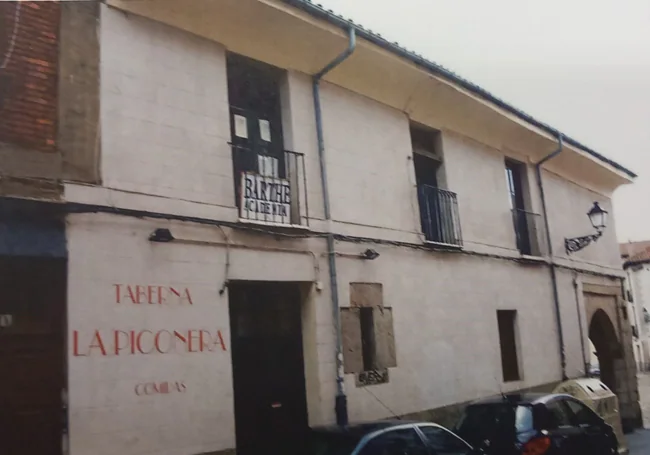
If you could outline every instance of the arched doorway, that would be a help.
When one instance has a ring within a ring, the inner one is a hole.
[[[582,283],[586,318],[588,322],[588,336],[595,349],[600,371],[600,379],[618,396],[620,413],[624,428],[631,429],[643,426],[642,422],[634,357],[633,335],[625,308],[625,304],[621,291],[620,282],[616,286],[612,285]]]
[[[600,370],[600,378],[612,391],[616,392],[618,388],[616,379],[615,360],[622,358],[622,350],[613,323],[605,311],[598,309],[592,316],[589,327],[589,338],[595,348]]]

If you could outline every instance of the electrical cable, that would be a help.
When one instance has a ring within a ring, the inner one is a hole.
[[[17,37],[18,33],[18,28],[20,20],[20,14],[22,5],[22,1],[17,1],[14,13],[14,23],[12,32],[11,36],[9,40],[9,45],[5,54],[3,58],[2,64],[0,64],[0,70],[6,68],[11,57],[14,51]]]

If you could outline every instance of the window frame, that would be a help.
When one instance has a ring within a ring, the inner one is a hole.
[[[421,443],[425,453],[429,452],[426,442],[423,437],[414,424],[405,424],[401,425],[392,426],[379,430],[375,431],[363,437],[351,455],[363,455],[362,452],[368,445],[372,441],[382,436],[391,432],[403,430],[409,430],[413,431]]]
[[[539,242],[536,224],[538,215],[532,212],[532,205],[530,184],[528,175],[529,169],[527,164],[518,160],[506,156],[504,162],[505,176],[509,207],[512,213],[513,221],[513,227],[516,239],[516,246],[521,255],[529,255],[540,256]]]
[[[556,416],[552,411],[551,406],[556,406],[566,415],[567,425],[560,425],[559,422],[553,422],[559,424],[552,428],[548,428],[548,430],[558,430],[570,428],[575,428],[571,420],[572,413],[568,407],[561,398],[556,398],[544,404],[546,408],[549,413],[549,416],[553,416],[554,421]]]
[[[367,282],[350,282],[350,307],[340,307],[340,312],[343,342],[344,370],[345,374],[355,374],[357,379],[357,387],[388,382],[388,369],[397,366],[393,312],[393,307],[383,305],[383,284]]]
[[[472,453],[473,447],[466,441],[458,435],[446,428],[442,426],[436,424],[430,423],[421,423],[415,425],[416,430],[420,433],[420,437],[424,440],[425,445],[431,450],[435,450],[431,447],[429,447],[427,443],[429,439],[422,429],[423,427],[434,428],[446,434],[451,438],[455,440],[464,445],[467,450],[465,455],[469,455]]]
[[[570,414],[570,420],[572,420],[572,424],[577,427],[590,426],[598,425],[602,423],[603,419],[588,406],[582,402],[576,399],[566,397],[562,399],[565,406]],[[587,414],[591,420],[590,422],[580,423],[578,421],[578,413],[572,409],[569,403],[572,403],[577,406],[583,409]]]
[[[497,327],[503,382],[517,382],[523,380],[523,370],[521,362],[520,342],[519,338],[518,321],[519,315],[517,310],[507,309],[497,309]],[[507,319],[508,325],[502,328],[502,320],[506,320],[506,316],[510,316]],[[509,355],[515,355],[511,362],[507,362]],[[505,330],[512,331],[512,337],[509,337]],[[509,338],[512,338],[512,347],[507,342]]]

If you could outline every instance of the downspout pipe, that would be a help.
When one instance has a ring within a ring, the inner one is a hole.
[[[541,169],[542,165],[559,155],[563,150],[563,135],[558,135],[558,148],[554,151],[535,164],[535,170],[537,183],[539,190],[542,207],[542,214],[544,219],[546,235],[546,240],[550,262],[550,267],[549,267],[551,279],[554,304],[558,331],[558,339],[560,354],[562,376],[562,380],[568,379],[566,372],[566,356],[561,316],[557,279],[556,268],[553,256],[553,250],[545,195]]]
[[[323,77],[349,57],[354,51],[356,47],[356,34],[355,29],[351,27],[348,36],[349,40],[347,49],[339,55],[321,70],[313,76],[313,96],[317,136],[324,209],[324,215],[328,225],[326,238],[327,242],[327,249],[330,289],[333,317],[336,333],[336,374],[337,392],[335,400],[335,407],[337,425],[346,425],[348,421],[347,399],[344,386],[344,369],[341,322],[336,265],[336,256],[333,233],[331,227],[331,209],[327,173],[320,92],[320,82]]]

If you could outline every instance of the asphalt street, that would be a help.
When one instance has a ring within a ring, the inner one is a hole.
[[[650,374],[644,374],[638,376],[640,399],[644,420],[645,429],[636,431],[632,434],[627,435],[628,445],[630,451],[630,455],[650,455]]]

